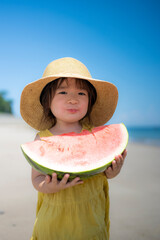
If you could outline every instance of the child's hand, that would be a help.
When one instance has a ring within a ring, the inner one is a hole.
[[[67,188],[72,187],[76,185],[81,184],[84,182],[82,181],[81,181],[79,177],[77,177],[71,181],[69,182],[68,183],[69,175],[70,174],[65,174],[61,181],[57,180],[57,174],[55,173],[53,173],[51,178],[48,174],[45,178],[45,181],[46,187],[49,193],[54,193],[59,192],[59,191]]]
[[[106,177],[109,179],[110,179],[118,175],[124,162],[124,160],[127,155],[127,151],[126,148],[122,154],[115,157],[115,160],[113,160],[112,165],[105,170]]]

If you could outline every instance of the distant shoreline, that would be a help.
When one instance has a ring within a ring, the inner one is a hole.
[[[133,127],[131,128],[132,127],[128,128],[129,136],[129,141],[132,142],[142,143],[142,144],[154,146],[160,146],[160,127]]]
[[[23,123],[24,122],[22,118],[20,117],[15,116],[11,114],[0,113],[0,123],[5,123],[3,124],[8,123]]]
[[[129,134],[129,143],[136,143],[144,145],[153,146],[155,146],[159,147],[160,145],[160,127],[152,126],[154,127],[139,126],[135,126],[137,127],[127,127]],[[20,124],[22,126],[27,127],[32,129],[22,118],[11,114],[0,113],[0,124],[5,124],[5,125],[9,124],[12,125],[16,125]]]

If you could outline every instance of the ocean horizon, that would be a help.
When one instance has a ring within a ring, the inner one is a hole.
[[[132,126],[128,127],[127,128],[129,135],[129,142],[137,142],[149,145],[158,146],[160,146],[160,126],[136,126],[134,127]]]
[[[143,144],[156,146],[160,146],[160,126],[128,126],[126,125],[129,135],[129,142],[143,143]],[[0,122],[1,124],[6,123],[10,123],[15,122],[18,124],[24,121],[21,119],[23,118],[15,116],[11,114],[8,114],[0,113]]]

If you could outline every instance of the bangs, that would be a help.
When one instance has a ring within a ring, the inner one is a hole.
[[[89,93],[91,87],[91,86],[93,87],[87,80],[80,79],[76,79],[76,84],[77,88],[85,90]],[[90,85],[91,85],[90,87],[89,85]]]
[[[91,89],[94,89],[96,91],[92,84],[88,81],[83,79],[78,79],[76,78],[75,80],[76,86],[78,89],[82,89],[87,91],[89,93]],[[68,79],[66,78],[61,78],[57,79],[58,81],[57,86],[57,90],[61,85],[64,81],[65,81],[68,87]]]

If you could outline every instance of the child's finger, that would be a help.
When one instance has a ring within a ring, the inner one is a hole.
[[[53,184],[57,184],[57,175],[58,174],[54,173],[52,175],[52,182]]]
[[[115,157],[115,160],[118,167],[122,166],[123,164],[123,160],[124,162],[123,157],[122,155],[119,155]]]
[[[108,179],[109,179],[112,174],[113,170],[111,166],[110,166],[105,170],[105,174]]]
[[[126,158],[127,154],[127,150],[125,149],[122,154],[124,160]]]
[[[71,186],[72,186],[83,183],[83,181],[79,179],[81,178],[77,177],[74,179],[69,183],[67,183]]]
[[[119,158],[116,158],[116,160],[112,161],[112,170],[114,170],[118,167],[119,163],[118,164]]]
[[[46,174],[45,181],[47,184],[51,181],[51,178],[48,174],[47,176]]]
[[[63,178],[62,179],[59,184],[63,186],[66,185],[66,184],[68,180],[70,175],[69,174],[65,174]]]
[[[113,171],[112,166],[109,166],[106,170],[105,172],[110,173]]]

